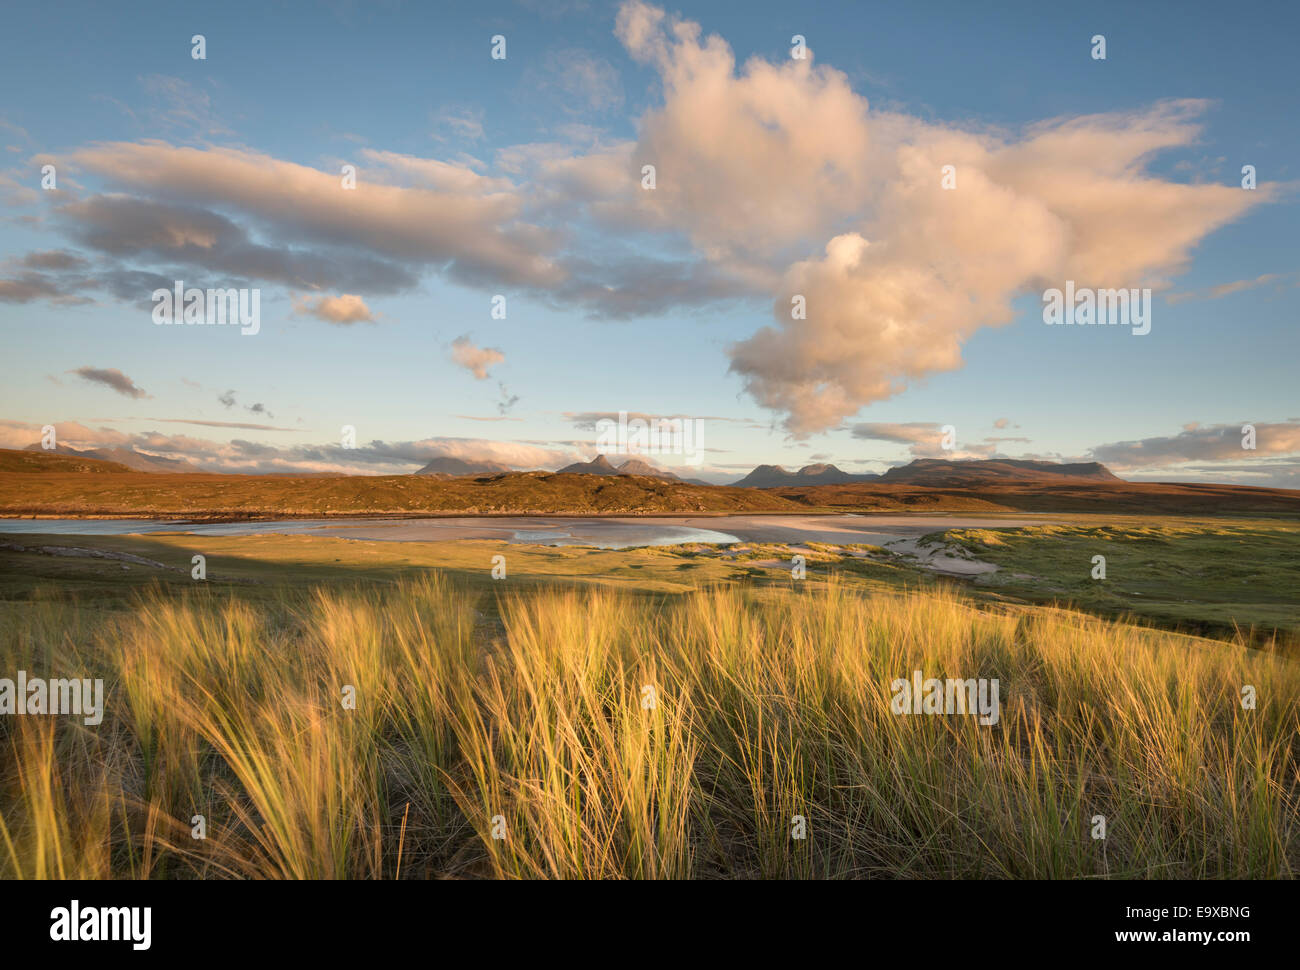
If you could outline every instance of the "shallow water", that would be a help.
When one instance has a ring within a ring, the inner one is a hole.
[[[397,519],[364,519],[296,520],[222,523],[200,523],[138,519],[0,519],[0,534],[44,534],[102,536],[179,532],[193,535],[234,536],[269,534],[296,535],[306,534],[377,541],[442,541],[460,539],[493,539],[509,543],[559,546],[581,545],[612,549],[690,543],[730,544],[741,541],[738,537],[720,531],[672,524],[661,520],[638,522],[604,519],[466,518]]]
[[[306,534],[377,541],[442,541],[464,539],[485,539],[517,544],[593,546],[612,549],[694,543],[733,544],[745,541],[794,543],[815,541],[834,544],[865,543],[874,545],[951,528],[1012,528],[1048,521],[1031,516],[1014,519],[943,515],[853,514],[821,515],[741,515],[713,516],[617,517],[484,517],[480,516],[386,519],[328,519],[217,523],[195,523],[141,519],[0,519],[0,534],[120,535],[172,532],[217,536],[273,534],[294,535]]]

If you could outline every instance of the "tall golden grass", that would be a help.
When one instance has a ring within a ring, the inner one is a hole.
[[[268,606],[212,593],[145,596],[131,612],[106,612],[81,603],[32,602],[0,616],[0,676],[103,677],[108,715],[94,728],[75,717],[0,717],[0,875],[13,878],[402,878],[975,877],[1293,877],[1300,866],[1300,667],[1273,654],[1045,609],[995,611],[944,593],[862,595],[835,585],[801,590],[717,589],[658,599],[624,592],[543,590],[489,599],[434,575],[395,586],[283,594]],[[895,716],[889,683],[917,669],[935,677],[998,678],[1003,699],[1000,723],[982,727],[972,715]],[[1242,686],[1255,686],[1258,708],[1241,708]],[[205,816],[207,839],[192,838],[192,816]],[[1106,816],[1107,838],[1091,838],[1095,815]],[[806,819],[806,839],[792,838],[795,815]],[[342,705],[345,685],[355,687],[356,709]]]

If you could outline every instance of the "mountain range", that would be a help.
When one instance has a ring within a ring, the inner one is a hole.
[[[675,481],[683,481],[680,477],[640,459],[630,459],[617,467],[602,454],[591,461],[573,463],[558,470],[555,474],[589,474],[605,476],[636,475]],[[447,457],[440,457],[432,460],[413,474],[452,477],[494,475],[515,472],[515,468],[501,463],[488,461],[468,461]],[[694,484],[709,484],[702,481]]]
[[[764,464],[758,466],[745,476],[732,484],[739,487],[765,488],[798,485],[837,484],[858,481],[870,481],[879,480],[880,476],[872,474],[857,475],[845,472],[832,464],[812,464],[792,472],[779,465]]]
[[[1110,482],[1122,481],[1099,463],[1062,463],[1034,460],[1002,459],[953,460],[947,459],[916,459],[906,465],[889,469],[883,474],[855,474],[846,472],[832,464],[810,464],[792,472],[777,465],[760,465],[730,486],[746,488],[770,488],[845,484],[867,482],[943,487],[1056,480]],[[617,466],[602,454],[590,461],[573,463],[559,469],[555,474],[586,474],[602,476],[633,475],[699,484],[708,484],[694,479],[686,479],[635,457]],[[491,463],[468,463],[453,459],[436,459],[416,474],[443,473],[452,475],[495,474],[511,471],[507,466]]]
[[[601,454],[591,461],[574,463],[559,469],[555,474],[590,474],[606,476],[623,475],[634,475],[674,481],[684,481],[693,484],[705,485],[709,483],[693,479],[683,479],[679,476],[650,464],[644,460],[633,458],[617,466],[611,463],[605,455]]]
[[[889,469],[881,475],[848,473],[831,464],[810,464],[792,472],[779,465],[759,465],[731,486],[762,489],[860,483],[902,484],[933,487],[958,487],[1052,481],[1122,482],[1101,463],[1059,463],[1034,460],[1000,459],[959,460],[925,458]],[[117,464],[133,471],[164,473],[199,473],[203,471],[185,459],[171,459],[142,453],[130,447],[119,447],[79,450],[61,444],[50,452],[33,443],[24,450]],[[687,479],[635,457],[615,466],[603,453],[590,461],[569,464],[554,474],[585,474],[601,476],[639,476],[698,485],[711,484],[697,479]],[[439,457],[429,461],[413,474],[446,478],[501,475],[517,472],[511,466],[498,462]]]
[[[863,482],[901,483],[940,487],[1051,479],[1089,480],[1114,482],[1121,480],[1100,463],[1060,463],[1036,460],[992,459],[959,460],[953,459],[916,459],[906,465],[891,468],[882,474],[850,474],[831,464],[811,464],[791,473],[781,466],[761,465],[733,484],[739,487],[766,488]]]
[[[603,474],[510,471],[490,475],[406,474],[384,476],[203,474],[179,476],[138,471],[113,461],[53,451],[0,449],[0,516],[94,516],[119,515],[200,518],[268,519],[333,515],[508,514],[684,514],[789,512],[1116,513],[1155,515],[1300,514],[1300,490],[1208,483],[1126,482],[1095,463],[1062,464],[1000,460],[953,461],[928,459],[893,469],[875,480],[744,488],[655,478],[611,468],[607,460],[578,464],[604,468]],[[810,471],[807,478],[826,477],[827,469]]]

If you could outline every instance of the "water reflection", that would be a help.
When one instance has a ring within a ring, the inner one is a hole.
[[[236,536],[270,534],[298,535],[309,534],[363,540],[392,541],[436,541],[462,539],[490,539],[516,544],[533,544],[559,546],[584,545],[611,549],[696,543],[732,544],[740,541],[734,534],[653,520],[642,522],[615,521],[596,518],[578,519],[444,517],[423,519],[330,519],[219,523],[202,523],[133,519],[0,519],[0,533],[102,536],[172,532],[213,536]]]

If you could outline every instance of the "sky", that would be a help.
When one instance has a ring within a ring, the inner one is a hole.
[[[404,473],[437,456],[549,469],[596,456],[602,417],[678,418],[701,430],[688,451],[640,456],[684,476],[727,483],[759,464],[833,463],[849,472],[878,472],[919,457],[1102,461],[1123,478],[1300,486],[1300,397],[1296,394],[1298,90],[1293,50],[1300,14],[1295,4],[1024,4],[698,3],[680,7],[639,2],[231,3],[11,4],[0,37],[0,247],[0,447],[27,448],[53,425],[59,443],[79,450],[120,446],[218,471]],[[183,286],[257,293],[257,327],[158,323],[156,291]],[[1045,325],[1045,292],[1149,289],[1148,324]]]

